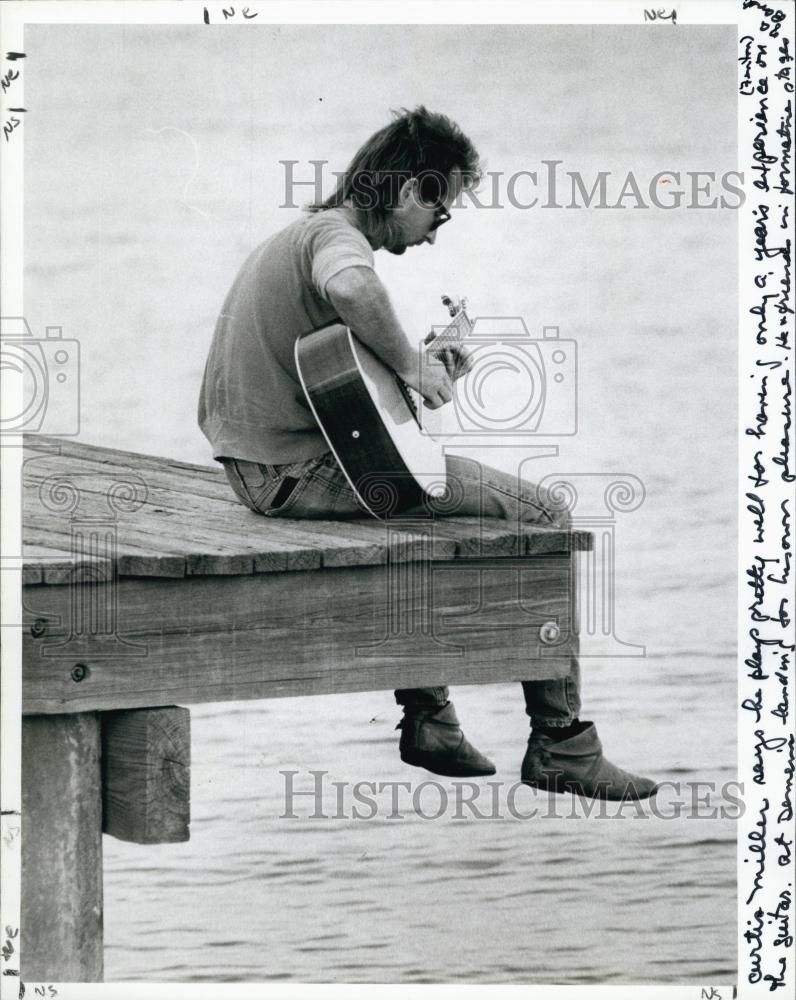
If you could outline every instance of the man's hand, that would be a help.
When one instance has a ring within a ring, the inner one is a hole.
[[[450,379],[454,381],[466,374],[473,367],[474,361],[470,349],[463,343],[459,341],[452,342],[444,346],[436,347],[433,340],[425,342],[430,344],[429,353],[443,363]]]
[[[351,267],[344,269],[326,283],[326,294],[341,320],[389,367],[412,388],[420,392],[429,408],[438,408],[453,398],[452,380],[464,374],[473,365],[469,352],[459,341],[444,346],[435,345],[432,338],[426,338],[431,347],[422,347],[420,352],[410,343],[393,310],[385,288],[373,271],[365,267]]]
[[[461,376],[471,367],[472,363],[469,353],[459,344],[449,346],[438,352],[421,349],[415,356],[415,363],[411,368],[396,373],[408,386],[421,394],[427,407],[431,409],[439,408],[453,398],[453,380]]]

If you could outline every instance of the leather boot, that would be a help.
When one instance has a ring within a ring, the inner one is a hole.
[[[573,737],[557,742],[545,734],[531,734],[521,770],[522,782],[538,789],[562,793],[567,792],[584,797],[616,801],[645,799],[655,794],[658,786],[653,780],[631,774],[610,763],[603,755],[602,746],[593,723],[584,720],[584,729]]]
[[[436,774],[453,777],[470,777],[492,775],[496,770],[492,762],[471,745],[462,732],[453,704],[449,701],[443,706],[430,706],[408,705],[404,707],[404,717],[397,727],[402,730],[399,746],[401,758],[405,763],[424,768]]]

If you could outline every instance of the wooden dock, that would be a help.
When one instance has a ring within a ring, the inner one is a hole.
[[[265,518],[239,504],[220,469],[40,437],[30,437],[23,467],[23,853],[22,974],[27,981],[102,981],[102,833],[145,844],[185,841],[189,836],[190,704],[432,685],[486,683],[564,676],[577,643],[574,566],[577,551],[591,547],[591,534],[520,525],[492,519],[399,517],[392,521],[295,521]]]

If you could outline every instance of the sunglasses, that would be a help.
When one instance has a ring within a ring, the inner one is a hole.
[[[440,205],[435,210],[434,220],[430,228],[430,231],[434,231],[451,219],[451,216],[449,212],[444,206]]]

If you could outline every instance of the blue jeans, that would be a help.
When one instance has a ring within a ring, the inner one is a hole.
[[[251,510],[269,517],[333,519],[369,516],[369,512],[362,508],[332,453],[328,452],[315,459],[284,465],[269,465],[228,458],[221,459],[229,482],[238,499]],[[447,455],[447,482],[455,499],[455,515],[502,518],[510,521],[570,528],[569,512],[558,510],[538,488],[500,471],[463,457]],[[565,727],[577,718],[580,710],[580,673],[575,644],[569,675],[564,678],[522,682],[527,713],[535,727]],[[448,700],[448,688],[401,689],[395,692],[398,704],[441,705]]]

